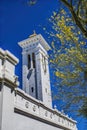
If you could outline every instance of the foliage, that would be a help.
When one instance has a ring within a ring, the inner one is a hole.
[[[56,88],[58,84],[58,93],[57,97],[58,99],[62,99],[66,104],[64,107],[65,110],[69,110],[75,108],[74,110],[79,111],[82,106],[84,105],[83,103],[84,99],[87,99],[87,48],[86,50],[87,45],[86,40],[84,36],[80,30],[79,30],[70,17],[70,15],[62,9],[59,13],[53,12],[53,16],[51,16],[50,22],[52,22],[52,31],[50,32],[50,36],[53,37],[52,46],[52,54],[50,58],[51,65],[57,78],[60,79],[60,82],[58,83],[59,80],[55,81],[57,82],[56,86]],[[79,107],[80,105],[80,109]]]
[[[73,20],[80,29],[85,36],[87,37],[87,0],[59,0],[64,3],[67,8],[68,8],[71,13]]]
[[[51,21],[52,23],[52,30],[50,34],[50,35],[53,39],[52,46],[52,55],[50,55],[50,62],[56,76],[56,88],[58,85],[58,95],[55,97],[58,98],[60,100],[61,98],[64,103],[63,109],[67,110],[73,110],[73,106],[74,107],[74,111],[78,111],[80,115],[82,115],[85,117],[87,117],[87,47],[86,39],[87,37],[87,0],[58,0],[62,2],[63,2],[66,7],[68,8],[69,14],[66,13],[63,9],[59,12],[54,12],[52,17],[51,15],[50,23]],[[32,5],[36,4],[36,0],[29,0],[29,4]],[[79,26],[79,30],[78,28]],[[65,104],[66,102],[66,106]]]
[[[83,105],[79,111],[80,115],[82,115],[87,118],[87,99],[85,99]]]

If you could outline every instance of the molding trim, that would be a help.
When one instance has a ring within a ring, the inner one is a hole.
[[[22,115],[32,118],[44,123],[48,124],[52,126],[66,130],[72,130],[66,127],[65,129],[65,126],[55,123],[50,120],[46,120],[46,118],[42,118],[38,116],[35,114],[35,115],[24,111],[24,110],[20,108],[15,106],[14,108],[14,112],[15,112]]]

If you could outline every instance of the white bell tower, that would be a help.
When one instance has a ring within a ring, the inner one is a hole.
[[[43,37],[40,34],[38,35],[37,36],[35,32],[34,34],[29,36],[29,38],[22,41],[18,43],[22,48],[23,52],[22,50],[22,72],[23,80],[22,78],[23,82],[23,90],[30,95],[35,98],[42,101],[44,104],[51,108],[52,107],[51,92],[50,83],[49,74],[48,57],[47,51],[51,48],[50,47]]]

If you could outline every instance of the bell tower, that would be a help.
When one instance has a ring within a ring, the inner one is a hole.
[[[51,108],[52,107],[51,92],[50,83],[49,74],[48,57],[47,51],[51,49],[47,42],[45,40],[41,35],[42,34],[37,35],[34,31],[34,34],[29,36],[30,37],[18,43],[21,48],[22,46],[22,74],[23,80],[22,78],[23,84],[22,82],[23,88],[23,90],[30,95],[35,98],[42,101],[44,104]]]

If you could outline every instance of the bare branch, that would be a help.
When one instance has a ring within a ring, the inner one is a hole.
[[[79,0],[77,10],[77,17],[79,13],[79,9],[81,2],[81,0]]]
[[[85,30],[77,16],[73,9],[73,8],[70,9],[73,19],[74,17],[74,20],[76,24],[80,29],[87,38],[87,30]]]

